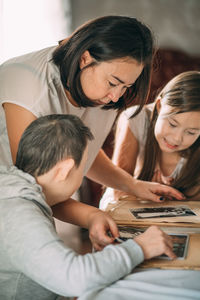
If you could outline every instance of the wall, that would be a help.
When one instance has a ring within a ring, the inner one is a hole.
[[[200,0],[99,0],[71,0],[72,12],[72,28],[74,29],[89,19],[100,16],[111,14],[116,14],[133,16],[142,21],[151,27],[155,35],[158,46],[162,48],[170,48],[180,50],[182,50],[187,53],[195,56],[200,54]]]
[[[57,41],[68,35],[71,31],[70,5],[69,0],[16,0],[18,1],[8,0],[0,0],[0,63],[12,57],[20,55],[53,45],[56,45]]]

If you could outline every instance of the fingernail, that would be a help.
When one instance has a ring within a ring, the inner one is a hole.
[[[164,197],[160,197],[159,199],[160,201],[164,201]]]

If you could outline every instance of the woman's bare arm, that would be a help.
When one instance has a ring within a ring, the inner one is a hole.
[[[137,158],[138,154],[138,142],[134,135],[131,131],[130,129],[128,120],[121,114],[117,123],[117,125],[115,137],[115,145],[112,159],[113,163],[126,171],[130,174],[133,175],[135,168]]]
[[[130,129],[128,120],[127,120],[122,113],[118,120],[116,129],[115,138],[115,145],[112,159],[113,163],[126,171],[131,175],[135,174],[134,173],[135,168],[138,154],[138,142]],[[121,197],[126,195],[127,194],[122,191],[116,190],[114,190],[114,195],[115,199],[119,199]]]

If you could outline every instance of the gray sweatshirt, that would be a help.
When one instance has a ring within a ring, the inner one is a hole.
[[[129,240],[117,246],[111,245],[107,246],[103,251],[84,255],[79,255],[71,249],[65,246],[63,242],[56,233],[52,211],[46,201],[42,190],[33,177],[19,170],[15,167],[6,167],[2,166],[0,169],[0,282],[0,299],[5,300],[42,300],[61,299],[58,295],[65,296],[77,296],[94,289],[102,289],[126,275],[130,273],[132,269],[143,261],[143,253],[140,247],[133,240]]]

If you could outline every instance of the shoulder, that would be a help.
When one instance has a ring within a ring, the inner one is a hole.
[[[148,126],[152,110],[153,106],[151,103],[150,105],[148,105],[144,106],[142,110],[134,117],[131,116],[135,113],[136,109],[137,111],[138,106],[131,107],[124,111],[124,117],[128,120],[130,128],[135,130],[136,127],[142,129],[140,130],[144,130],[145,127]]]
[[[0,68],[0,79],[3,85],[4,84],[12,82],[14,85],[10,86],[10,87],[14,88],[15,86],[15,82],[19,83],[23,83],[23,86],[19,86],[21,87],[25,87],[25,83],[26,85],[30,80],[34,80],[33,84],[37,81],[39,82],[43,77],[45,75],[47,66],[50,61],[50,59],[52,51],[55,47],[49,47],[51,48],[46,48],[41,50],[30,53],[17,57],[11,59],[2,64]]]
[[[153,107],[154,104],[147,104],[149,105],[145,105],[141,111],[134,117],[131,116],[135,113],[136,109],[137,111],[138,106],[136,106],[129,108],[123,112],[123,114],[122,118],[126,118],[127,119],[123,121],[123,124],[128,124],[125,126],[128,126],[132,133],[139,143],[144,144],[146,140],[147,132],[149,127],[151,114]]]
[[[137,105],[136,105],[125,110],[123,113],[126,118],[132,120],[136,120],[142,118],[150,118],[150,116],[152,112],[154,105],[154,103],[149,104],[145,105],[141,111],[134,117],[132,119],[133,114],[135,113],[139,106]]]
[[[55,47],[49,47],[32,53],[26,54],[22,56],[11,59],[3,64],[0,69],[0,86],[1,84],[0,95],[1,103],[9,102],[18,105],[22,106],[37,116],[38,116],[40,109],[35,106],[39,106],[41,107],[40,103],[45,99],[46,106],[50,94],[55,94],[55,82],[58,81],[59,76],[59,72],[56,67],[51,60],[52,53]]]

